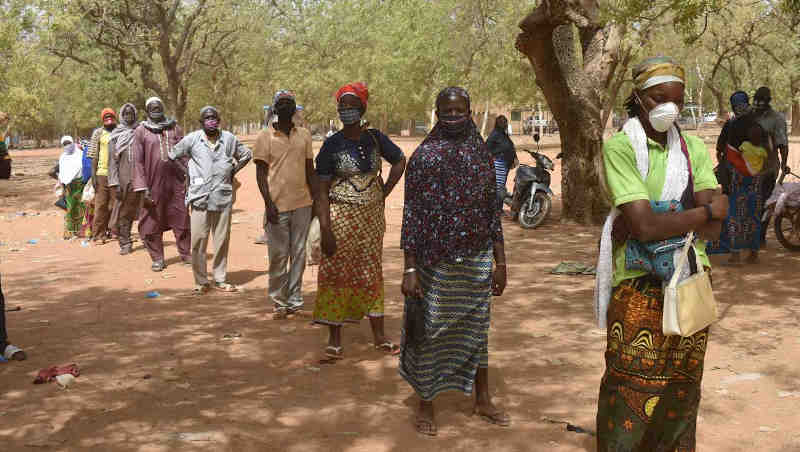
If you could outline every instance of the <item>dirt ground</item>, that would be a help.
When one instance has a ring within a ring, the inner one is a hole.
[[[195,300],[178,296],[192,288],[191,268],[178,265],[173,236],[167,232],[168,267],[164,273],[151,273],[149,257],[138,241],[132,255],[119,257],[116,243],[83,247],[80,241],[61,241],[62,215],[53,205],[52,180],[45,175],[57,158],[58,150],[13,152],[15,177],[0,183],[0,270],[8,308],[22,308],[7,314],[11,340],[27,349],[28,361],[0,363],[0,450],[10,452],[33,450],[72,451],[313,451],[384,452],[445,450],[454,451],[595,451],[593,436],[566,431],[566,422],[594,431],[597,393],[603,369],[604,332],[595,329],[592,308],[592,276],[554,276],[548,272],[561,261],[595,262],[599,229],[560,223],[560,167],[557,162],[553,186],[557,193],[552,217],[539,229],[529,231],[504,220],[509,278],[506,294],[494,300],[490,345],[490,383],[498,404],[507,409],[514,422],[510,428],[493,427],[471,416],[471,399],[459,393],[447,393],[436,400],[440,433],[437,439],[423,438],[414,432],[412,422],[417,399],[396,372],[397,360],[373,351],[368,322],[344,329],[345,360],[333,365],[319,364],[327,330],[309,324],[316,290],[316,268],[308,267],[303,285],[307,312],[288,321],[273,321],[266,297],[266,247],[252,243],[260,233],[262,209],[252,164],[243,171],[234,217],[229,264],[229,281],[242,286],[245,293],[234,295],[213,294]],[[735,268],[714,267],[714,280],[722,314],[710,337],[698,430],[698,451],[800,451],[800,334],[799,254],[789,254],[772,239],[759,265]],[[402,182],[388,200],[384,261],[387,331],[398,342],[402,314],[400,230],[403,197]],[[77,362],[83,374],[65,391],[54,384],[32,385],[39,368]],[[419,140],[398,137],[406,155],[411,155]],[[543,144],[551,157],[557,153],[557,137],[546,137]],[[800,144],[792,142],[795,167],[800,168]],[[159,298],[147,299],[148,291],[159,291]],[[522,163],[532,161],[521,152]]]

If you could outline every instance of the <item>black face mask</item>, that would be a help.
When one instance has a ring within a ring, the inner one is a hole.
[[[165,116],[163,111],[158,112],[154,111],[147,111],[149,119],[153,121],[154,122],[161,122],[164,118]]]
[[[439,120],[440,124],[444,133],[451,137],[457,137],[463,135],[466,130],[468,121],[468,115],[440,115]]]
[[[292,117],[296,111],[296,105],[294,102],[288,103],[281,103],[275,107],[275,111],[278,117],[279,121],[283,122],[290,121]]]

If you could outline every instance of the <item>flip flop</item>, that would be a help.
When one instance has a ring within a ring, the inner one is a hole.
[[[500,410],[490,414],[480,412],[479,409],[476,408],[473,413],[481,417],[482,419],[491,424],[496,425],[503,427],[507,427],[511,425],[511,420],[507,413]]]
[[[330,359],[334,360],[338,360],[343,359],[343,349],[341,346],[337,347],[331,346],[327,346],[325,349],[325,356]]]
[[[165,265],[164,263],[160,261],[155,261],[151,266],[151,270],[154,272],[160,272],[164,270],[165,269]]]
[[[213,287],[217,290],[225,292],[238,292],[239,290],[237,286],[224,282],[220,283],[215,283]]]
[[[417,416],[415,425],[415,429],[418,433],[429,436],[438,436],[438,431],[437,426],[433,420],[424,418],[418,415]]]
[[[27,357],[24,351],[20,348],[11,344],[8,344],[5,349],[3,353],[3,357],[8,360],[24,361]]]
[[[400,354],[400,346],[392,342],[387,340],[387,341],[383,343],[378,345],[376,343],[375,348],[377,350],[382,351],[393,356]]]

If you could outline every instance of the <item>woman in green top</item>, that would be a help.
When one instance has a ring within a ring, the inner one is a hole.
[[[634,259],[633,252],[657,241],[678,241],[692,230],[704,238],[718,237],[728,204],[726,196],[714,193],[717,185],[708,151],[698,138],[681,134],[675,123],[684,104],[684,69],[668,58],[654,58],[641,63],[633,72],[635,89],[625,104],[631,116],[622,129],[603,146],[604,180],[614,208],[603,230],[596,291],[596,312],[600,328],[607,327],[606,370],[601,382],[597,420],[598,451],[694,451],[696,421],[708,328],[688,338],[664,335],[662,331],[663,289],[664,276],[654,264],[648,267],[646,259]],[[711,267],[702,242],[698,241],[694,249],[703,265]]]

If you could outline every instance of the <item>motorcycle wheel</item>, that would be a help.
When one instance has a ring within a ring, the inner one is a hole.
[[[532,208],[529,199],[525,200],[520,207],[519,216],[519,222],[522,227],[528,229],[532,229],[538,227],[550,213],[552,205],[551,198],[546,194],[542,192],[537,192],[532,195],[533,199]]]
[[[774,230],[777,240],[787,249],[791,251],[800,251],[800,208],[788,208],[774,218]]]

